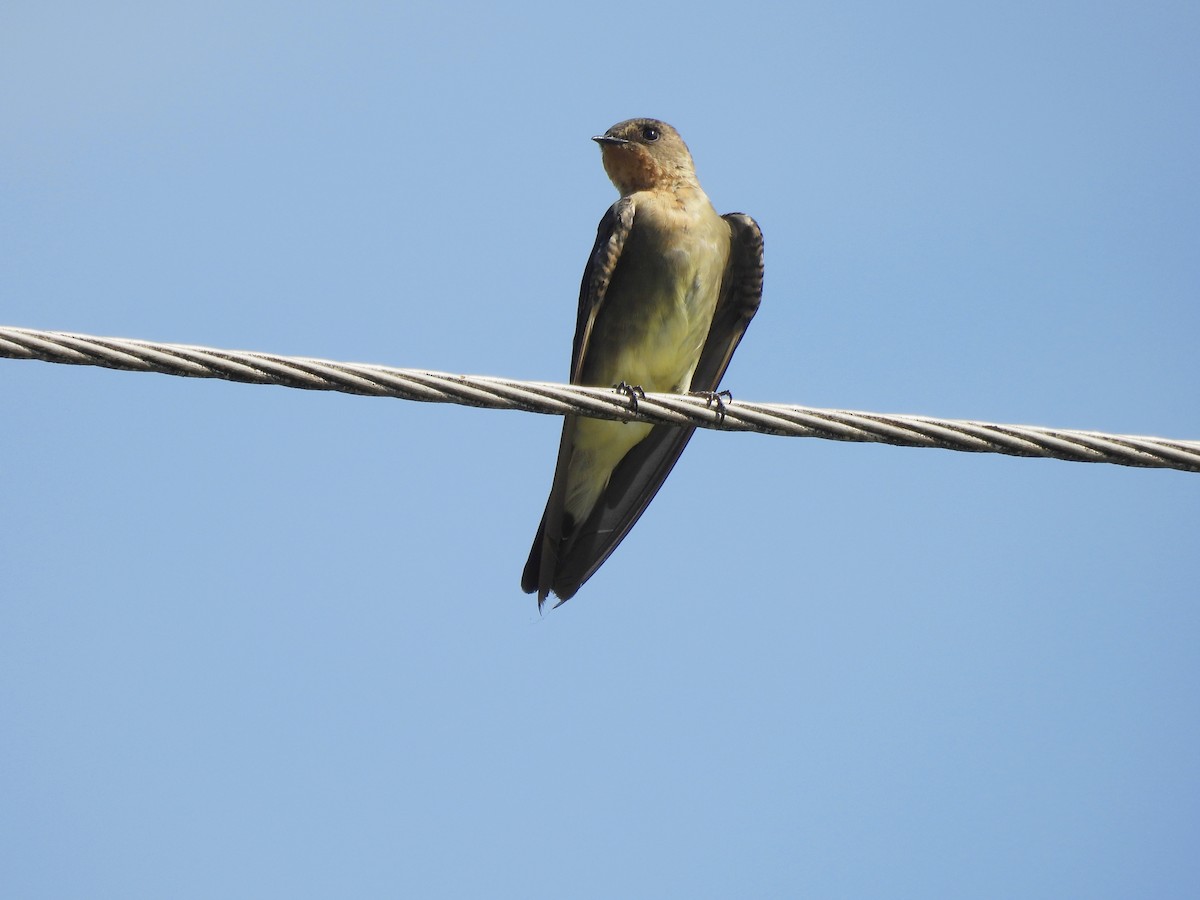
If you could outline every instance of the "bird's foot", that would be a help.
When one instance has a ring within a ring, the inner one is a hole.
[[[645,399],[645,390],[640,385],[631,385],[623,381],[618,384],[613,386],[617,393],[626,395],[630,401],[630,409],[635,415],[638,411],[638,404],[639,398]]]
[[[718,425],[723,422],[726,415],[726,402],[732,402],[732,393],[727,390],[718,392],[708,391],[693,391],[689,393],[693,396],[702,397],[706,400],[706,406],[711,407],[715,405]]]

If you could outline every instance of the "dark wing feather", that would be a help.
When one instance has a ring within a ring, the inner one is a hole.
[[[731,253],[719,303],[715,311],[712,325],[691,383],[692,391],[716,391],[734,352],[760,304],[763,286],[764,264],[764,244],[761,230],[753,218],[741,213],[731,213],[722,217],[730,224],[732,234]]]
[[[622,198],[611,206],[598,225],[596,239],[582,278],[577,316],[577,324],[573,343],[570,380],[573,384],[578,384],[597,313],[604,300],[622,251],[633,226],[635,204],[631,198]]]
[[[591,515],[575,530],[558,560],[551,587],[560,600],[569,599],[605,561],[631,529],[663,484],[694,432],[695,428],[658,425],[626,455],[616,469]],[[760,304],[764,269],[762,232],[751,217],[736,212],[723,217],[731,227],[730,258],[710,329],[690,386],[693,391],[716,391],[734,352]]]
[[[597,313],[603,302],[622,251],[633,225],[635,204],[630,198],[622,198],[611,206],[599,223],[595,242],[582,277],[570,371],[570,383],[579,383]],[[568,454],[573,441],[574,417],[568,415],[565,419],[551,492],[522,576],[522,589],[527,593],[538,592],[539,608],[552,588],[562,537]]]

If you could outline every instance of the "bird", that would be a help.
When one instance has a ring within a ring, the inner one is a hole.
[[[754,219],[742,213],[718,214],[699,184],[689,149],[674,127],[652,117],[623,120],[592,139],[600,145],[603,167],[621,196],[603,215],[582,278],[570,369],[571,384],[622,389],[635,409],[638,395],[648,391],[703,394],[720,402],[715,393],[733,354],[761,301],[764,265],[762,232]],[[521,580],[522,591],[537,594],[539,611],[551,592],[565,603],[596,572],[627,534],[658,491],[693,434],[694,428],[565,416],[551,490]]]

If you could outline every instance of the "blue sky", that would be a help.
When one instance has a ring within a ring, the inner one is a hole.
[[[1200,477],[1191,474],[734,434],[700,433],[631,537],[570,604],[541,616],[517,583],[551,478],[560,424],[547,417],[0,360],[0,895],[27,898],[451,896],[1193,897],[1200,893],[1200,552]],[[8,3],[0,15],[0,323],[547,381],[566,377],[580,274],[600,216],[615,197],[590,137],[627,116],[656,115],[682,131],[717,209],[754,214],[767,236],[765,300],[724,382],[739,398],[1200,439],[1196,337],[1200,332],[1200,10],[1188,3],[834,4],[348,5],[253,3],[195,5]]]

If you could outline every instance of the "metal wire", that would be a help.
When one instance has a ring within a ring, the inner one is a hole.
[[[109,368],[375,396],[562,415],[575,414],[608,419],[695,426],[713,429],[931,448],[1200,472],[1200,442],[1049,428],[736,401],[720,404],[696,396],[652,393],[637,398],[635,410],[628,395],[608,389],[453,374],[268,354],[0,326],[0,357]]]

